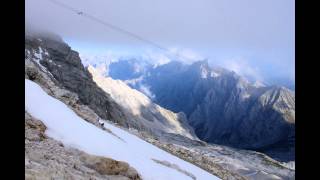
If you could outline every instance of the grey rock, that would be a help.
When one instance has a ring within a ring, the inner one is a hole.
[[[38,40],[40,37],[26,36],[25,42],[26,40],[25,46],[26,50],[30,52],[34,52],[41,48],[48,53],[47,57],[43,55],[41,61],[40,59],[40,64],[46,68],[58,83],[60,87],[61,86],[68,90],[77,94],[82,104],[87,105],[97,113],[101,117],[105,119],[111,119],[116,122],[124,126],[128,126],[124,120],[125,116],[122,112],[120,106],[116,103],[102,90],[94,83],[90,74],[83,66],[81,63],[78,53],[72,50],[68,45],[63,42],[59,40],[52,39],[45,37],[41,37],[41,42]]]
[[[196,62],[190,65],[175,61],[155,67],[144,66],[145,68],[140,76],[144,77],[134,84],[127,83],[139,91],[139,84],[149,85],[151,91],[155,96],[154,102],[162,106],[175,112],[184,112],[188,119],[189,124],[194,128],[195,132],[199,138],[207,142],[220,144],[240,148],[253,149],[261,151],[272,148],[276,151],[279,144],[287,144],[289,149],[294,148],[295,130],[295,97],[294,92],[284,87],[270,86],[257,86],[235,73],[222,68],[211,68],[206,60]],[[127,77],[117,74],[117,63],[121,62],[114,62],[109,65],[109,71],[128,82]],[[294,155],[292,151],[288,151],[289,160],[294,160]],[[126,65],[131,66],[135,63],[127,63],[122,62],[121,65]]]
[[[101,180],[140,180],[141,178],[137,171],[130,166],[129,164],[111,159],[98,156],[94,156],[70,147],[65,147],[59,142],[44,135],[45,130],[46,128],[44,124],[40,121],[31,116],[28,112],[25,112],[25,179],[32,180],[73,179],[86,180],[90,179]],[[88,164],[94,165],[89,167]]]
[[[160,139],[156,139],[149,137],[145,134],[137,133],[138,136],[166,151],[172,153],[180,158],[190,162],[211,173],[225,180],[244,179],[254,180],[257,179],[279,179],[288,180],[295,179],[295,170],[286,166],[288,165],[279,162],[261,153],[248,150],[242,150],[219,145],[209,144],[205,144],[201,145],[193,143],[178,143],[185,140],[176,136],[173,140],[168,134],[165,138]]]
[[[105,120],[110,120],[124,127],[129,127],[148,132],[157,135],[168,128],[172,133],[174,129],[171,124],[180,124],[182,129],[175,130],[178,132],[185,132],[192,138],[197,138],[192,129],[187,123],[186,119],[183,113],[176,114],[152,104],[140,108],[141,116],[139,116],[126,109],[124,104],[117,102],[117,99],[113,99],[108,92],[106,92],[97,85],[88,69],[83,66],[78,53],[74,51],[65,43],[60,39],[56,37],[53,38],[44,36],[32,35],[27,35],[25,48],[26,54],[26,78],[30,79],[39,83],[46,88],[48,93],[53,95],[59,99],[62,99],[78,113],[83,115],[90,114],[83,119],[96,124],[98,117],[100,117]],[[98,116],[94,116],[89,112],[83,112],[84,108],[79,112],[77,106],[87,106],[97,114]],[[160,128],[151,122],[156,121],[156,125],[165,125],[167,128]],[[61,87],[59,90],[53,87]],[[145,123],[143,120],[150,121]],[[173,120],[175,123],[170,124]]]

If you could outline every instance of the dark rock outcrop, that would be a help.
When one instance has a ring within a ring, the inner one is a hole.
[[[184,64],[175,60],[166,64],[144,70],[143,78],[138,83],[150,86],[150,90],[155,96],[154,101],[160,105],[175,112],[183,112],[187,115],[189,123],[194,129],[199,138],[208,142],[226,145],[241,148],[262,150],[280,142],[292,141],[295,136],[295,96],[293,92],[287,88],[274,86],[256,86],[235,73],[221,68],[212,68],[208,65],[208,61],[199,61],[189,65]],[[116,71],[114,63],[109,66],[109,71]],[[134,88],[139,89],[139,84],[129,84]],[[289,143],[291,148],[293,143]],[[293,155],[290,159],[294,159]]]
[[[77,97],[72,97],[66,94],[71,101],[68,104],[72,106],[79,104],[87,106],[94,111],[97,115],[103,119],[112,121],[123,127],[136,129],[147,132],[156,136],[160,136],[162,132],[178,133],[186,135],[190,138],[197,138],[192,129],[187,123],[185,116],[181,113],[177,114],[147,102],[144,106],[137,104],[133,111],[129,110],[127,105],[133,102],[128,101],[119,101],[119,99],[138,99],[121,93],[123,97],[116,99],[117,97],[100,87],[102,84],[96,84],[92,75],[82,64],[78,52],[74,51],[64,42],[60,38],[53,35],[27,35],[25,39],[25,50],[26,62],[31,65],[25,67],[26,78],[36,81],[45,86],[51,86],[46,84],[50,81],[38,75],[41,70],[47,73],[51,83],[61,87],[73,93]],[[96,123],[99,117],[87,116],[85,120]],[[66,92],[60,92],[63,94],[56,95],[60,98],[64,98]],[[128,93],[134,91],[127,87]],[[77,107],[73,108],[77,113]],[[139,100],[133,101],[138,103]],[[116,91],[116,87],[112,87]],[[80,101],[79,103],[72,101]],[[120,84],[113,84],[114,86]]]
[[[59,38],[51,38],[40,36],[30,36],[26,35],[25,41],[25,49],[33,54],[36,53],[43,59],[39,60],[40,65],[44,66],[53,76],[56,81],[62,86],[67,89],[77,94],[82,104],[87,105],[97,113],[101,117],[105,119],[109,119],[124,126],[127,126],[125,115],[121,112],[121,107],[117,104],[102,90],[93,82],[91,75],[82,65],[78,54],[76,51],[70,50],[72,49]]]
[[[117,161],[110,158],[101,157],[97,156],[89,155],[91,156],[81,156],[80,159],[84,162],[86,166],[97,171],[98,172],[103,175],[122,175],[128,177],[133,180],[137,180],[141,179],[140,175],[138,174],[136,170],[130,167],[128,163],[120,161]]]

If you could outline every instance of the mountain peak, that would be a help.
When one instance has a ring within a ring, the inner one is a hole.
[[[262,87],[266,87],[266,85],[262,82],[258,80],[254,82],[253,85],[254,87],[258,88]]]
[[[195,72],[197,74],[202,78],[204,79],[211,75],[210,72],[211,72],[211,68],[210,67],[207,59],[199,61],[197,61],[192,64],[191,63],[190,70]]]

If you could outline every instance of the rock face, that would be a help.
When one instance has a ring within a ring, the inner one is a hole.
[[[90,155],[79,150],[63,146],[63,144],[55,140],[50,138],[45,135],[46,127],[43,123],[30,115],[26,109],[25,116],[25,176],[27,180],[42,179],[92,179],[129,180],[137,180],[141,179],[140,175],[129,164],[108,158]],[[25,78],[32,80],[40,84],[45,91],[52,96],[60,100],[70,107],[77,114],[84,119],[100,128],[102,128],[97,120],[98,115],[87,106],[80,103],[78,95],[58,86],[58,82],[39,62],[27,54],[25,61]],[[113,133],[107,130],[109,129],[103,129],[110,133]]]
[[[35,119],[26,112],[25,121],[25,170],[26,179],[113,179],[121,180],[128,179],[141,179],[138,173],[126,163],[113,160],[108,158],[93,156],[68,147],[64,147],[63,144],[50,138],[46,137],[45,132],[46,128],[42,122]],[[131,133],[135,134],[141,138],[159,147],[216,175],[223,179],[280,179],[294,179],[294,171],[283,167],[277,162],[268,161],[267,165],[261,164],[259,157],[251,159],[251,154],[246,154],[238,153],[239,150],[226,151],[223,147],[210,145],[204,142],[188,138],[179,134],[165,133],[161,136],[157,138],[144,131],[137,130],[130,128]],[[47,69],[42,61],[47,61],[50,63],[54,63],[51,56],[41,43],[44,43],[44,39],[30,38],[29,36],[30,41],[26,42],[25,74],[25,78],[34,81],[38,84],[50,95],[60,100],[81,117],[85,120],[101,128],[98,121],[97,111],[82,103],[77,93],[67,90],[64,85],[60,83],[54,74]],[[129,116],[125,109],[119,109],[125,116]],[[138,122],[131,122],[130,119],[123,119],[129,124]],[[118,126],[127,131],[126,126]],[[27,43],[34,43],[38,46],[33,46]],[[106,131],[112,133],[109,129],[102,129]],[[58,37],[55,38],[60,41]],[[281,167],[280,171],[278,166]],[[110,98],[112,102],[112,96]]]
[[[231,145],[242,148],[249,148],[254,149],[266,147],[281,141],[288,140],[294,136],[294,96],[286,89],[275,87],[263,91],[261,94],[248,93],[241,88],[235,88],[231,93],[226,102],[217,105],[212,103],[217,97],[214,90],[209,92],[203,101],[190,116],[190,123],[195,129],[200,138],[210,142],[220,143],[228,145]],[[224,108],[219,112],[209,111],[221,106]],[[243,97],[242,92],[247,96],[251,96],[247,99],[240,99]]]
[[[289,163],[281,163],[261,153],[253,151],[230,148],[225,146],[210,144],[193,142],[187,141],[180,136],[173,139],[171,135],[158,140],[149,137],[143,134],[136,133],[138,136],[166,151],[171,153],[202,168],[223,179],[231,180],[236,179],[246,179],[250,180],[263,179],[278,179],[289,180],[294,179],[295,175],[294,164],[293,162],[293,169]]]
[[[163,107],[167,108],[175,112],[184,112],[187,116],[189,123],[194,129],[199,138],[208,142],[228,145],[239,148],[256,149],[264,149],[277,144],[290,141],[290,148],[294,147],[295,129],[295,96],[292,91],[283,87],[258,85],[250,83],[242,77],[225,69],[208,67],[208,61],[201,61],[188,65],[173,61],[166,64],[143,70],[138,83],[132,83],[126,78],[124,79],[130,86],[139,90],[139,84],[143,84],[149,87],[150,92],[155,95],[154,101]],[[117,62],[109,64],[109,72],[114,72],[118,70],[113,68]],[[117,77],[121,77],[117,73]]]
[[[185,115],[182,113],[174,113],[168,110],[163,108],[156,104],[151,101],[147,96],[140,92],[129,87],[128,85],[121,81],[116,81],[109,77],[105,77],[101,74],[93,67],[89,65],[88,69],[97,85],[111,96],[117,103],[122,105],[126,110],[133,114],[136,121],[141,122],[144,126],[153,131],[153,134],[159,134],[159,136],[162,136],[161,132],[177,134],[193,139],[198,140],[192,129],[188,124]]]
[[[131,179],[137,180],[141,179],[139,175],[136,170],[130,167],[128,163],[120,161],[117,161],[110,158],[101,157],[97,156],[89,155],[91,156],[81,156],[80,159],[84,162],[86,166],[95,170],[101,174],[104,175],[120,175],[128,177]]]
[[[44,134],[46,127],[42,122],[34,118],[27,112],[25,112],[25,179],[30,180],[63,179],[82,179],[80,180],[90,179],[103,180],[101,179],[118,180],[141,180],[140,176],[137,171],[124,162],[118,161],[108,158],[90,155],[81,151],[71,148],[64,147],[61,143],[53,139],[49,138]]]
[[[113,91],[106,91],[101,84],[97,84],[93,79],[91,74],[82,64],[77,52],[73,51],[67,44],[57,37],[53,36],[47,37],[48,35],[43,36],[39,35],[26,35],[26,45],[25,49],[26,55],[26,63],[34,64],[39,67],[42,71],[46,71],[53,84],[57,84],[70,92],[74,97],[68,102],[71,106],[80,104],[88,107],[94,111],[98,116],[106,120],[110,120],[124,127],[130,127],[140,130],[146,131],[156,136],[161,136],[162,133],[173,133],[180,134],[192,139],[197,139],[191,127],[187,124],[185,116],[182,112],[177,114],[153,104],[150,100],[142,94],[138,92],[133,93],[141,97],[145,103],[136,104],[134,112],[126,103],[130,101],[134,97],[130,97],[124,92],[120,95],[116,87],[124,87],[128,93],[134,91],[124,84],[114,83],[110,87]],[[26,73],[29,79],[36,80],[38,71],[34,68],[28,67]],[[86,120],[96,123],[98,117],[92,116],[86,116]],[[59,91],[60,93],[54,95],[63,98],[66,96],[70,98],[71,96],[65,94],[66,92]],[[37,79],[42,84],[47,84],[47,79]],[[129,101],[123,102],[119,101],[119,98],[123,100],[127,99]],[[110,80],[106,85],[115,81]],[[80,100],[80,103],[75,102]]]
[[[78,53],[74,51],[66,44],[62,40],[58,38],[47,38],[36,36],[38,37],[26,35],[25,42],[26,56],[30,56],[30,58],[37,59],[39,65],[45,67],[59,84],[65,88],[77,94],[81,102],[85,105],[87,105],[97,113],[101,117],[105,119],[112,119],[116,122],[125,125],[127,125],[125,121],[122,121],[126,118],[121,111],[121,107],[117,104],[102,90],[94,83],[90,74],[83,66],[81,63]]]

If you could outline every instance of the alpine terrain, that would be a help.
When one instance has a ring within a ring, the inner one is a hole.
[[[132,87],[150,96],[154,102],[174,112],[185,112],[189,123],[194,129],[197,136],[206,142],[220,144],[245,149],[250,149],[268,153],[279,160],[286,161],[290,161],[294,160],[295,123],[295,96],[294,92],[284,87],[278,86],[268,86],[258,82],[252,83],[232,71],[222,68],[210,67],[207,60],[199,61],[190,64],[186,64],[179,61],[172,61],[168,63],[155,66],[150,63],[146,66],[146,61],[138,58],[126,59],[123,58],[118,61],[110,63],[107,68],[109,77],[122,80]],[[125,73],[121,73],[122,69],[126,69]],[[139,67],[140,61],[143,61]]]
[[[295,128],[295,93],[283,87],[268,87],[250,83],[236,74],[225,69],[211,68],[205,60],[188,65],[175,61],[156,66],[144,62],[124,60],[112,63],[106,67],[107,73],[91,63],[84,66],[78,52],[75,51],[58,36],[50,33],[38,34],[27,32],[25,39],[25,169],[26,179],[113,179],[178,180],[251,179],[294,179],[295,167],[292,157],[287,147],[294,148]],[[264,151],[272,157],[287,158],[285,163],[262,153]]]

